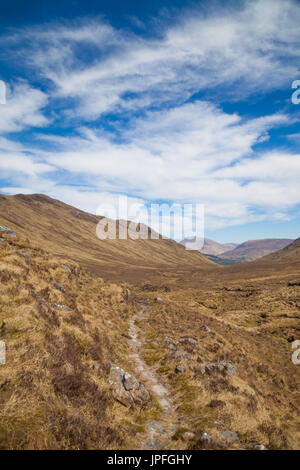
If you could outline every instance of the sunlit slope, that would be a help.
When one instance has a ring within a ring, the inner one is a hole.
[[[96,235],[96,227],[100,218],[82,211],[46,196],[37,194],[32,195],[0,196],[0,224],[12,228],[19,235],[28,238],[35,244],[57,255],[67,256],[82,263],[85,267],[98,274],[115,278],[128,276],[133,278],[135,270],[151,270],[159,268],[172,269],[177,267],[191,266],[196,267],[213,266],[201,253],[184,250],[184,247],[172,240],[164,239],[150,240],[99,240]]]

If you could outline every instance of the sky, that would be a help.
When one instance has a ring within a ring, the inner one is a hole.
[[[296,238],[300,236],[300,106],[297,93],[300,77],[300,2],[295,0],[199,1],[123,1],[11,0],[0,5],[0,80],[5,86],[5,104],[0,104],[0,194],[43,193],[92,213],[126,195],[131,204],[149,205],[153,203],[179,204],[192,203],[205,205],[205,236],[221,242],[238,242],[259,238]]]

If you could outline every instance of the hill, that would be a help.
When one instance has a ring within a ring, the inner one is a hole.
[[[288,245],[294,241],[291,239],[264,239],[260,240],[250,240],[243,243],[237,246],[232,250],[227,251],[217,256],[223,259],[237,260],[241,262],[248,261],[252,261],[267,255],[273,252],[280,250]]]
[[[15,231],[17,235],[29,238],[31,243],[56,255],[67,257],[78,262],[89,271],[106,278],[118,280],[142,280],[153,271],[161,269],[168,270],[187,269],[192,265],[199,268],[214,265],[211,261],[207,260],[202,254],[185,250],[183,246],[170,239],[129,240],[99,240],[96,235],[96,227],[101,218],[84,212],[66,204],[43,195],[20,195],[13,196],[0,196],[0,225],[9,227]]]
[[[196,237],[192,237],[190,238],[186,238],[180,242],[185,247],[189,246],[192,250],[199,250],[203,254],[216,256],[227,251],[234,249],[238,245],[234,243],[226,243],[222,244],[208,238],[201,239]]]
[[[293,262],[295,259],[300,258],[300,238],[298,238],[292,242],[282,249],[265,257],[263,261],[276,262]]]

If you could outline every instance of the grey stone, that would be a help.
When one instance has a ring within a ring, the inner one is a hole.
[[[223,374],[228,376],[232,376],[235,375],[237,369],[235,365],[230,363],[223,362],[220,362],[216,363],[210,363],[203,366],[198,370],[203,374],[209,374],[215,372],[219,372]]]
[[[60,291],[64,293],[65,291],[64,287],[60,284],[56,282],[55,283],[54,281],[50,283],[53,287]]]
[[[205,325],[204,325],[200,327],[200,330],[205,331],[209,333],[211,332],[211,329]]]
[[[12,238],[16,238],[16,236],[15,232],[11,229],[7,227],[3,226],[0,225],[0,233],[1,233],[14,237]]]
[[[125,372],[123,379],[124,388],[128,391],[139,388],[139,383],[137,379],[129,373]]]
[[[153,300],[155,300],[155,302],[163,302],[163,299],[159,297],[157,297]]]
[[[133,376],[119,367],[111,364],[109,379],[110,387],[113,397],[122,404],[127,407],[131,406],[135,403],[142,404],[148,402],[150,399],[150,395],[144,386]]]
[[[200,441],[211,445],[215,445],[220,447],[224,447],[224,444],[211,436],[208,433],[204,432],[200,437]]]
[[[72,273],[71,269],[69,268],[70,267],[64,264],[63,265],[62,263],[61,268],[70,274]]]
[[[222,431],[217,434],[217,437],[228,444],[232,444],[238,441],[239,441],[239,437],[237,433],[232,431],[226,430],[224,431]]]
[[[69,307],[68,306],[54,303],[53,306],[55,308],[58,310],[63,311],[71,311],[73,310]]]
[[[196,339],[191,337],[182,337],[179,339],[179,343],[188,345],[189,346],[194,348],[198,348],[198,343]]]

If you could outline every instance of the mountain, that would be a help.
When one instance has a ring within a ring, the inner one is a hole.
[[[245,261],[252,261],[282,249],[294,241],[291,239],[264,239],[260,240],[250,240],[243,243],[238,246],[232,250],[227,251],[217,256],[222,259],[239,260],[240,262]]]
[[[291,263],[297,259],[300,259],[300,238],[297,238],[297,239],[293,241],[282,249],[266,256],[261,260],[265,261],[274,262],[286,262]]]
[[[183,246],[173,240],[165,239],[160,236],[159,239],[135,240],[131,239],[123,240],[100,240],[96,235],[96,227],[101,218],[83,211],[41,194],[27,195],[20,194],[13,196],[0,195],[0,225],[8,227],[15,231],[16,235],[28,238],[31,243],[56,255],[70,258],[94,273],[110,279],[136,279],[141,280],[154,270],[167,269],[175,270],[188,268],[192,265],[199,268],[205,266],[214,265],[200,253],[185,250]],[[141,226],[145,230],[150,230],[145,226]]]
[[[217,256],[220,254],[233,249],[238,245],[234,243],[228,243],[222,244],[208,238],[204,238],[204,243],[202,238],[194,237],[189,237],[191,238],[186,238],[180,242],[182,245],[191,250],[197,250],[206,255],[212,255]]]

